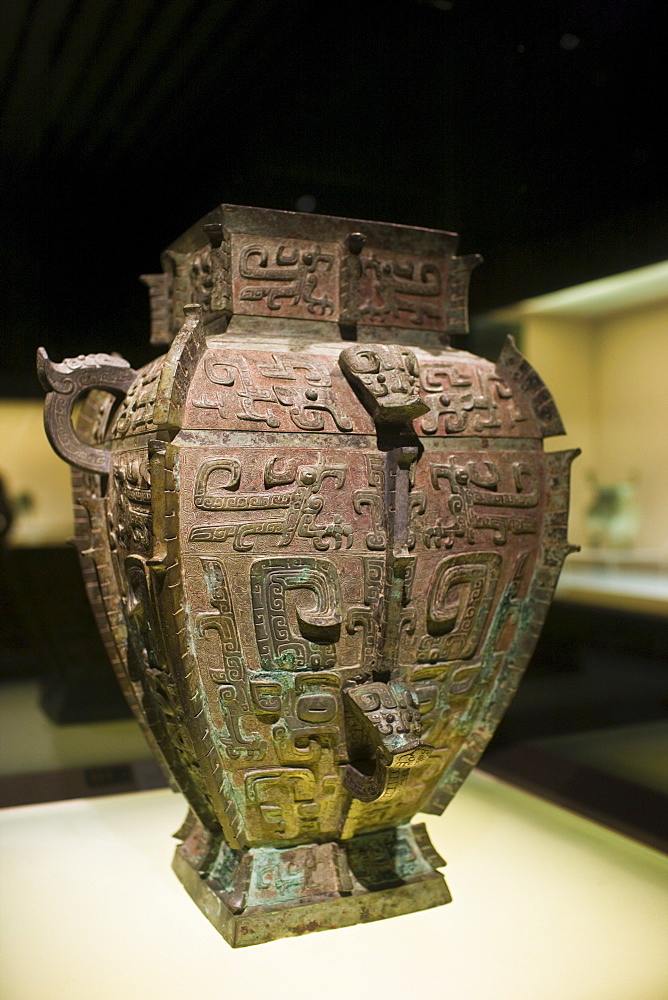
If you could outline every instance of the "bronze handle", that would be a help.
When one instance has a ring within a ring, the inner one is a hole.
[[[40,347],[37,353],[37,371],[40,382],[47,392],[44,415],[45,430],[50,443],[59,456],[72,465],[85,471],[106,475],[110,468],[110,451],[104,447],[95,447],[83,441],[76,432],[72,423],[72,414],[75,404],[81,395],[93,389],[100,389],[121,397],[126,394],[138,375],[123,358],[102,354],[95,354],[66,359],[60,364],[53,363],[44,348]]]

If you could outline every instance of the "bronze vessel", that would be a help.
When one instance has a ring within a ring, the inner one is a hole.
[[[410,825],[414,812],[441,813],[483,751],[514,693],[536,642],[566,553],[570,451],[544,453],[542,438],[564,432],[555,405],[540,378],[509,340],[496,365],[448,345],[450,334],[467,332],[468,273],[480,258],[456,256],[456,237],[448,232],[222,205],[175,242],[163,255],[164,274],[145,276],[152,300],[152,341],[168,351],[138,372],[118,356],[88,355],[54,364],[40,348],[37,366],[47,392],[45,424],[54,449],[74,467],[76,537],[88,593],[115,672],[154,752],[191,806],[174,862],[176,873],[209,919],[234,946],[400,914],[450,901],[425,825]],[[74,404],[85,397],[74,427]]]

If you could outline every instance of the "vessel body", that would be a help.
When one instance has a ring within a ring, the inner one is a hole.
[[[137,373],[117,359],[98,355],[55,365],[42,357],[42,377],[49,390],[46,427],[57,450],[75,466],[76,525],[84,575],[104,640],[124,690],[158,758],[191,805],[174,865],[187,889],[231,944],[238,945],[420,909],[450,899],[424,827],[410,825],[415,812],[441,813],[481,754],[512,697],[533,650],[565,556],[571,452],[545,453],[542,438],[563,432],[555,406],[539,377],[509,341],[496,364],[449,346],[448,333],[463,331],[469,258],[456,258],[452,234],[222,206],[165,254],[165,275],[147,277],[153,300],[154,336],[168,351]],[[91,388],[78,428],[70,426],[71,399]]]

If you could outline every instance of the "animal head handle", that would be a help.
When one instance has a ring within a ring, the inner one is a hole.
[[[77,401],[83,394],[95,389],[105,390],[119,397],[124,397],[138,375],[124,359],[103,354],[84,355],[65,360],[59,364],[51,362],[44,348],[39,347],[37,354],[37,371],[40,382],[47,392],[44,416],[46,434],[52,446],[58,455],[70,464],[82,470],[99,474],[107,474],[110,467],[110,451],[104,447],[95,447],[83,441],[76,432],[72,423],[72,412]]]

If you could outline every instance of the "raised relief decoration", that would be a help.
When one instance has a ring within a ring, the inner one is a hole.
[[[322,812],[326,812],[335,789],[335,781],[333,777],[319,787],[315,775],[310,769],[290,767],[251,771],[247,773],[245,785],[247,801],[257,807],[267,836],[283,841],[308,840],[317,835],[322,825]],[[274,879],[276,876],[276,863],[272,867]]]
[[[498,491],[502,473],[498,465],[490,461],[460,463],[453,456],[447,464],[431,463],[431,481],[436,490],[445,489],[448,494],[447,507],[451,516],[446,522],[440,517],[436,523],[424,529],[423,536],[426,547],[451,548],[458,537],[473,545],[479,532],[491,531],[493,543],[503,546],[509,535],[537,534],[540,522],[535,515],[479,513],[474,508],[500,508],[505,511],[535,509],[539,503],[538,483],[535,470],[527,463],[515,461],[506,466],[503,475],[511,475],[514,491]]]
[[[229,243],[221,224],[204,224],[202,231],[208,242],[193,252],[183,252],[171,247],[162,256],[164,274],[143,274],[140,279],[148,286],[151,309],[151,344],[170,344],[181,327],[185,316],[185,306],[195,303],[201,307],[204,324],[214,322],[221,317],[228,317],[231,311],[230,286],[230,262]]]
[[[346,618],[346,629],[349,634],[361,633],[362,640],[359,665],[364,675],[369,677],[379,664],[380,628],[380,616],[379,611],[384,594],[385,574],[385,563],[383,558],[364,557],[362,561],[363,569],[363,606],[350,606]]]
[[[427,609],[427,635],[420,641],[416,656],[418,662],[428,662],[432,663],[471,658],[478,647],[481,634],[488,617],[499,576],[502,556],[496,552],[478,552],[450,556],[440,562],[429,585]]]
[[[387,546],[386,515],[385,504],[385,464],[382,456],[370,455],[365,456],[369,489],[356,489],[353,494],[353,505],[356,513],[362,515],[367,512],[371,522],[371,530],[365,533],[365,544],[368,549],[374,551],[384,551]]]
[[[423,362],[421,366],[421,384],[425,402],[430,412],[418,421],[419,432],[426,435],[443,434],[447,435],[530,434],[535,426],[528,407],[517,400],[510,384],[490,364],[447,359],[447,361]]]
[[[144,451],[120,454],[114,467],[113,476],[116,493],[116,503],[115,508],[116,528],[113,539],[127,552],[133,551],[145,554],[150,552],[152,540],[152,522],[150,472],[148,457]]]
[[[198,613],[195,618],[198,634],[205,638],[212,634],[218,636],[220,653],[213,661],[207,673],[218,686],[219,707],[223,725],[215,731],[214,738],[231,760],[262,760],[265,756],[268,744],[251,730],[248,734],[245,727],[254,725],[253,714],[246,693],[247,674],[235,619],[227,575],[224,566],[219,560],[202,558],[201,562],[210,603],[215,612]]]
[[[256,424],[275,429],[285,423],[283,416],[287,410],[292,425],[302,430],[337,430],[347,432],[353,431],[353,423],[342,407],[341,401],[332,387],[332,380],[324,366],[294,354],[272,354],[273,364],[257,363],[258,376],[254,376],[247,358],[243,354],[217,352],[207,355],[204,367],[208,383],[214,387],[226,387],[219,389],[207,387],[193,398],[194,409],[216,411],[222,421],[247,423],[248,428]],[[285,383],[296,382],[298,378],[304,385],[293,386]],[[268,380],[275,381],[274,385],[267,385]]]
[[[210,677],[217,683],[242,681],[246,678],[242,652],[238,636],[227,576],[221,560],[202,558],[201,562],[211,606],[215,611],[198,613],[196,617],[197,630],[200,636],[205,636],[210,632],[215,632],[220,639],[221,659],[216,666],[210,668]]]
[[[442,330],[446,324],[446,280],[444,271],[447,264],[445,260],[428,260],[410,255],[396,255],[374,250],[362,254],[358,289],[359,303],[358,307],[359,321],[366,324],[388,326],[412,326],[425,329]]]
[[[251,592],[255,632],[262,669],[294,670],[309,669],[329,669],[336,665],[335,644],[340,635],[342,616],[341,596],[338,575],[335,565],[329,561],[305,557],[299,557],[257,560],[251,567]],[[292,591],[304,592],[293,603],[294,622],[289,610],[288,596]]]
[[[324,481],[330,478],[338,491],[345,485],[346,467],[337,465],[329,465],[321,455],[317,454],[312,465],[290,462],[283,473],[276,472],[279,456],[270,457],[265,467],[264,478],[265,491],[275,484],[285,486],[295,484],[293,489],[274,492],[236,492],[241,478],[241,464],[238,460],[225,457],[210,459],[200,465],[195,481],[193,501],[195,506],[204,510],[265,511],[284,511],[284,515],[260,520],[246,518],[229,522],[199,525],[192,528],[189,535],[190,542],[230,542],[236,552],[252,551],[257,536],[275,536],[277,548],[288,548],[295,538],[308,539],[316,550],[348,548],[353,544],[353,528],[337,514],[317,520],[326,502],[320,492]]]
[[[162,368],[161,358],[146,366],[138,376],[122,402],[115,422],[114,433],[114,438],[121,438],[154,430],[153,416],[156,395]]]
[[[391,425],[404,424],[428,411],[427,405],[422,401],[419,391],[419,370],[416,356],[412,351],[391,346],[370,345],[345,348],[340,354],[340,365],[352,385],[359,390],[363,403],[378,425]]]
[[[326,318],[338,311],[338,280],[337,269],[339,249],[335,243],[314,243],[304,247],[302,242],[265,237],[260,240],[236,234],[232,237],[231,250],[233,277],[234,301],[242,312],[249,314],[313,319]]]

